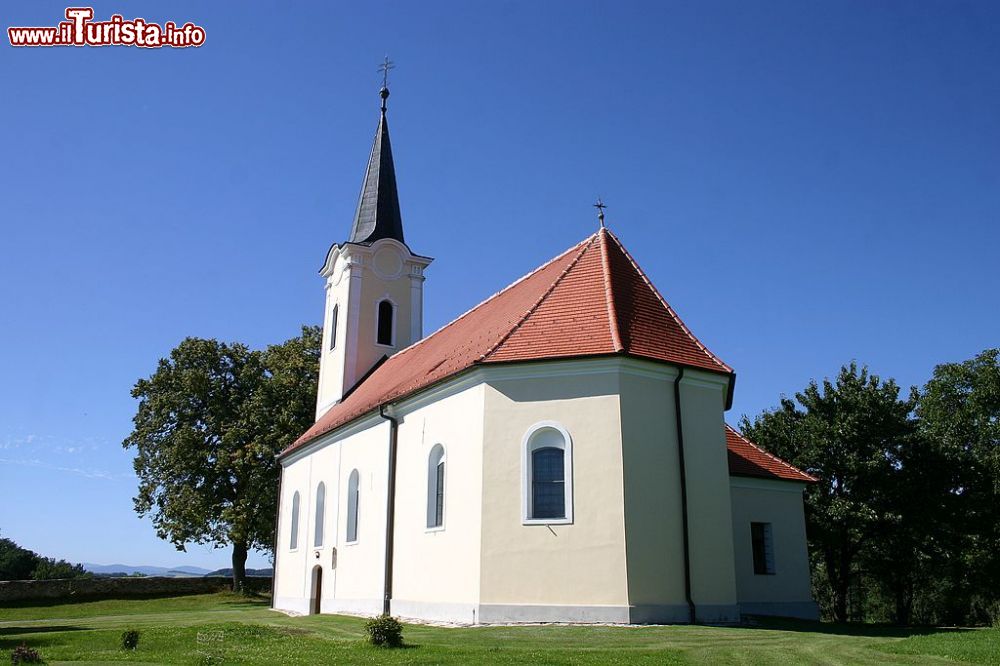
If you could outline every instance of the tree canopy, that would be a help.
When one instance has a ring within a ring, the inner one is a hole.
[[[135,451],[134,467],[140,483],[133,505],[140,515],[150,515],[158,536],[171,542],[181,551],[191,542],[232,548],[234,588],[243,584],[248,550],[272,550],[277,503],[278,466],[275,456],[313,423],[321,334],[319,327],[303,327],[301,335],[259,352],[239,343],[225,343],[212,339],[186,338],[161,361],[152,375],[136,382],[131,395],[139,400],[132,431],[122,445]]]
[[[921,393],[912,387],[905,395],[892,379],[884,380],[854,363],[842,367],[835,380],[811,381],[794,399],[782,398],[779,407],[741,421],[741,429],[748,438],[820,479],[806,490],[805,510],[815,596],[830,618],[842,621],[874,618],[908,624],[914,618],[927,623],[985,622],[1000,618],[1000,372],[997,361],[1000,350],[993,349],[965,362],[939,365]]]

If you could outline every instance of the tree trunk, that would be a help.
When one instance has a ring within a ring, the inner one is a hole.
[[[232,565],[233,592],[242,592],[246,577],[246,570],[245,566],[248,555],[248,550],[246,544],[233,544]]]

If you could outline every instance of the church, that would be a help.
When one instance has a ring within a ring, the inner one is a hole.
[[[735,387],[735,372],[692,333],[601,219],[600,229],[424,338],[421,300],[430,257],[415,253],[405,241],[386,115],[388,89],[383,85],[380,118],[349,237],[330,248],[320,272],[326,289],[316,423],[280,455],[281,474],[275,555],[274,608],[293,613],[391,614],[401,618],[468,624],[559,622],[586,623],[737,623],[745,614],[818,618],[811,595],[802,492],[815,479],[754,445],[725,423]]]

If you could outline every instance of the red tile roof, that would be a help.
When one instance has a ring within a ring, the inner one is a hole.
[[[385,404],[407,396],[479,364],[622,354],[729,374],[733,370],[698,341],[653,286],[613,233],[602,229],[424,339],[388,358],[339,403],[332,407],[282,455]]]
[[[748,440],[727,424],[726,429],[726,438],[728,453],[728,462],[730,475],[777,479],[805,482],[816,482],[817,479],[769,453]]]

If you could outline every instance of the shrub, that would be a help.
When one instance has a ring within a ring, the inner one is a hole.
[[[140,636],[140,631],[133,629],[128,629],[121,634],[121,648],[127,650],[136,650]]]
[[[13,650],[11,654],[11,662],[15,665],[26,663],[43,663],[40,654],[35,650],[30,648],[23,642]]]
[[[383,614],[366,622],[364,629],[368,642],[373,645],[393,648],[402,646],[403,642],[402,635],[402,626],[399,621],[387,614]]]

